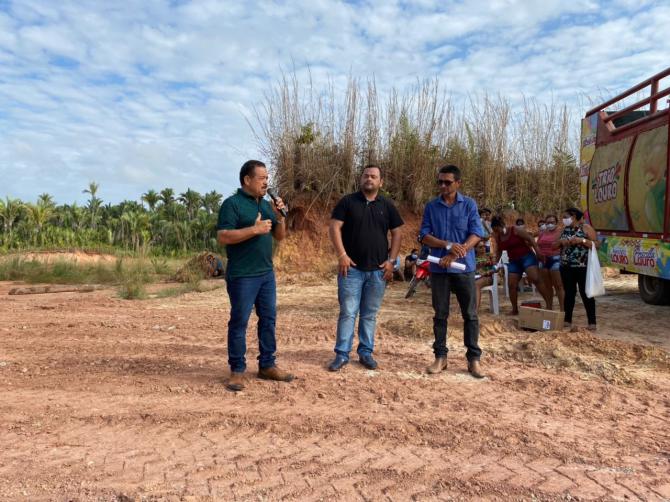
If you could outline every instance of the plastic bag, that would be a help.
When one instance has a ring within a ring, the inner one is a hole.
[[[603,278],[598,257],[597,250],[594,243],[592,241],[592,247],[588,254],[586,285],[585,290],[587,297],[592,298],[599,296],[605,295],[605,291]]]

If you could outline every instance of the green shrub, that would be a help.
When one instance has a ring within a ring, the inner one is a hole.
[[[116,269],[118,276],[118,281],[120,286],[119,293],[120,297],[126,299],[142,299],[147,297],[146,289],[146,285],[151,282],[152,276],[148,266],[144,260],[137,260],[130,264],[126,264],[123,259],[117,260]]]

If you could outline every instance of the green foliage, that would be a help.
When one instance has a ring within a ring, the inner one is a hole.
[[[144,259],[140,259],[128,264],[122,260],[118,260],[116,270],[119,283],[119,297],[130,300],[135,299],[142,299],[147,298],[146,285],[152,281],[152,276],[151,271]]]
[[[166,258],[162,256],[155,256],[150,258],[150,262],[153,268],[154,273],[158,275],[166,274],[168,267],[168,262]]]
[[[176,199],[174,190],[167,188],[160,191],[150,190],[142,195],[141,199],[149,208],[136,201],[127,200],[115,205],[105,203],[98,197],[99,185],[92,181],[83,192],[91,195],[84,208],[74,204],[56,205],[49,194],[41,194],[35,204],[8,198],[0,201],[0,251],[47,249],[84,249],[103,248],[120,250],[130,253],[139,253],[169,256],[183,255],[201,251],[216,251],[218,247],[215,240],[218,211],[223,197],[215,191],[202,195],[190,188]]]

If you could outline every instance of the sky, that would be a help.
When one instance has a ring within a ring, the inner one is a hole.
[[[309,72],[316,88],[334,81],[336,87],[348,77],[374,78],[380,91],[408,88],[419,79],[438,77],[442,87],[462,98],[482,90],[508,98],[513,105],[526,96],[542,102],[564,102],[583,116],[584,96],[610,97],[670,66],[670,1],[592,0],[333,1],[329,0],[251,1],[124,0],[120,2],[51,0],[0,0],[0,195],[34,202],[40,193],[49,192],[58,203],[83,202],[88,196],[82,192],[91,180],[101,185],[98,194],[106,203],[137,199],[149,189],[174,188],[177,193],[190,189],[230,194],[238,185],[238,172],[243,161],[261,156],[249,122],[282,71],[294,69],[300,78]]]

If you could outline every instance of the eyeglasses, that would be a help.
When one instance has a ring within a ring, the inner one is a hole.
[[[438,180],[437,183],[440,186],[444,185],[446,186],[450,186],[456,181],[452,180]]]

